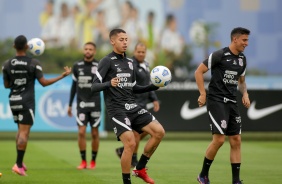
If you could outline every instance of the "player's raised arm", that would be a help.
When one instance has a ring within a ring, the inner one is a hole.
[[[64,67],[64,72],[59,76],[54,78],[48,79],[44,78],[44,76],[42,76],[42,77],[38,79],[39,83],[44,87],[52,84],[58,81],[67,76],[71,73],[71,68],[67,66]]]

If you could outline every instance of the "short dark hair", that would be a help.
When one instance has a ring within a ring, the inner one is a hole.
[[[27,44],[27,39],[24,35],[20,35],[16,37],[14,41],[14,45],[15,49],[20,51],[24,50]]]
[[[141,42],[138,42],[135,46],[135,51],[139,45],[140,46],[141,46],[146,48],[147,50],[147,48],[145,44]]]
[[[109,37],[111,40],[112,36],[116,35],[120,33],[126,33],[123,29],[117,28],[112,30],[111,30],[109,34]]]
[[[238,27],[234,28],[231,32],[231,36],[230,34],[231,38],[231,42],[232,40],[232,38],[237,35],[249,35],[250,34],[250,30],[247,29],[242,27]]]
[[[91,41],[87,42],[83,45],[85,46],[88,45],[92,45],[96,50],[96,44],[93,42],[89,42]]]

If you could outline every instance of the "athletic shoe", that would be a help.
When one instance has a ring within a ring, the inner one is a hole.
[[[27,168],[25,164],[23,162],[22,164],[23,168],[26,172],[27,170]]]
[[[200,175],[198,175],[197,180],[199,183],[200,184],[210,184],[210,182],[208,176],[200,177]]]
[[[243,181],[242,179],[241,181],[233,182],[233,184],[243,184],[242,180]]]
[[[116,150],[115,151],[118,157],[121,158],[123,151],[123,147],[119,147],[121,148],[116,148]]]
[[[90,166],[89,164],[88,169],[95,169],[96,167],[96,163],[93,159],[90,163]]]
[[[135,167],[132,171],[132,176],[134,176],[138,177],[142,179],[147,183],[152,184],[154,184],[154,180],[148,176],[146,170],[148,169],[144,168],[140,170],[137,170]]]
[[[82,169],[86,169],[87,167],[87,162],[84,160],[82,160],[81,164],[76,168],[80,170]]]
[[[12,167],[12,171],[17,174],[23,176],[27,176],[27,174],[26,174],[24,169],[22,166],[21,168],[16,165],[18,164],[16,164]]]

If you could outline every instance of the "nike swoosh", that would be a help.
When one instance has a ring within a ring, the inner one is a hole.
[[[282,104],[279,104],[272,106],[260,109],[256,109],[255,107],[256,103],[257,102],[253,101],[248,110],[247,114],[250,119],[255,120],[262,118],[271,114],[282,109]]]
[[[180,114],[183,119],[187,120],[192,119],[203,114],[207,112],[206,107],[206,106],[201,107],[192,109],[189,108],[189,101],[186,101],[183,105],[181,109],[181,110]]]

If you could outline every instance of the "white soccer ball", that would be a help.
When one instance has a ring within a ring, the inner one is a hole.
[[[38,38],[33,38],[29,40],[28,43],[30,53],[36,56],[39,56],[43,54],[45,49],[45,44],[42,39]]]
[[[153,84],[158,87],[162,87],[167,86],[171,81],[171,77],[172,79],[171,73],[169,69],[167,67],[163,66],[159,65],[161,66],[157,66],[153,68],[150,74],[150,78],[152,83]]]

